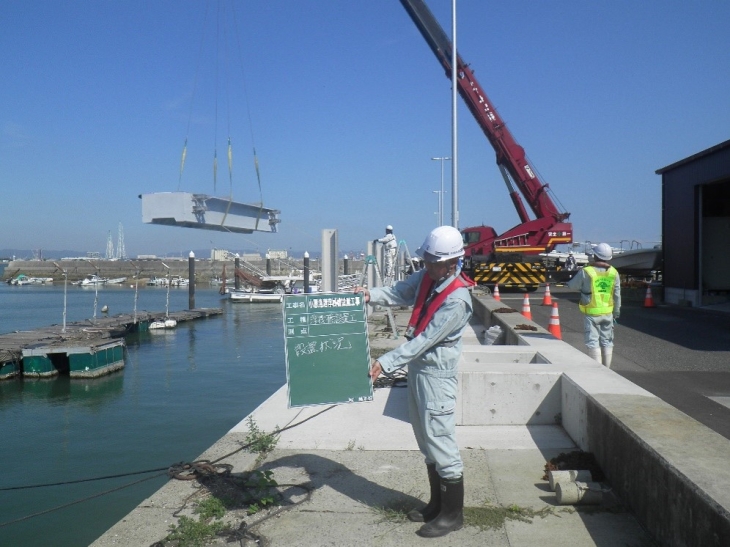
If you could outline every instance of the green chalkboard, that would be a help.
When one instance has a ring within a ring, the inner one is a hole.
[[[354,402],[371,401],[373,396],[372,384],[369,375],[370,359],[364,297],[351,293],[315,293],[302,295],[285,295],[283,301],[283,313],[289,407]]]

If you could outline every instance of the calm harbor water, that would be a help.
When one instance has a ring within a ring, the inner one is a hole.
[[[128,338],[124,369],[99,379],[0,380],[0,454],[3,472],[0,481],[0,545],[74,547],[88,545],[168,480],[164,476],[39,516],[11,524],[6,523],[79,500],[153,475],[140,475],[61,486],[8,490],[12,487],[62,482],[166,467],[176,462],[192,461],[286,382],[281,310],[279,305],[230,303],[214,289],[196,289],[196,307],[223,307],[223,316],[182,323],[173,331],[144,333]],[[0,334],[62,323],[64,285],[15,287],[1,283],[0,288]],[[128,286],[93,289],[68,286],[67,299],[67,322],[93,318],[95,298],[99,317],[102,306],[108,305],[110,314],[131,313],[134,307],[135,291]],[[138,292],[138,310],[157,311],[166,309],[166,288],[143,287]],[[169,310],[176,311],[188,308],[188,289],[170,289]]]

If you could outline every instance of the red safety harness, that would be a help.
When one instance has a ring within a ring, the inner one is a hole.
[[[419,290],[409,322],[406,333],[406,337],[410,339],[415,337],[425,330],[432,318],[434,314],[440,307],[449,295],[459,288],[468,288],[476,284],[462,273],[439,293],[431,294],[432,289],[434,288],[435,282],[426,274],[420,285]],[[429,300],[429,295],[435,296]]]

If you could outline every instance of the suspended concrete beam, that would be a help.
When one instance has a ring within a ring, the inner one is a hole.
[[[202,194],[195,194],[183,192],[161,192],[163,193],[141,194],[143,223],[157,224],[238,233],[267,232],[276,233],[280,211],[255,204],[248,204]]]

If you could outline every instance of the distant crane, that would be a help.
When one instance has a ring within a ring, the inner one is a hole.
[[[107,260],[115,258],[114,257],[114,250],[112,238],[111,231],[108,231],[107,243],[105,257]]]
[[[127,257],[125,248],[123,226],[121,221],[118,226],[118,238],[117,243],[116,258],[122,260],[126,259]]]

